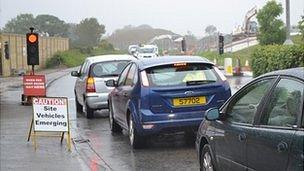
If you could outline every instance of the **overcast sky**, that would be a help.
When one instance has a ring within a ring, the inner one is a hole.
[[[50,14],[58,17],[66,22],[73,23],[78,23],[83,19],[87,17],[96,17],[98,21],[106,26],[106,30],[108,34],[112,33],[115,29],[121,28],[126,25],[136,25],[147,24],[157,28],[162,28],[171,30],[179,34],[186,34],[188,30],[198,36],[202,36],[206,26],[211,24],[216,26],[220,32],[228,33],[232,32],[233,28],[243,23],[245,13],[255,5],[259,8],[266,4],[267,0],[0,0],[0,27],[4,26],[6,22],[22,13],[31,13],[35,15],[42,14]],[[304,0],[290,0],[291,6],[291,24],[294,25],[300,20],[300,16],[304,14]],[[282,3],[285,12],[285,0],[276,0]],[[281,17],[285,23],[285,13]]]

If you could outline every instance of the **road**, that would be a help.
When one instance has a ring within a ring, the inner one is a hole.
[[[91,169],[105,164],[108,168],[115,170],[199,170],[199,166],[194,145],[186,142],[183,134],[169,135],[165,135],[151,138],[146,148],[138,150],[132,150],[129,144],[129,140],[126,132],[119,134],[112,135],[109,128],[108,117],[108,111],[106,110],[95,112],[95,119],[86,119],[83,114],[80,113],[76,114],[74,94],[73,93],[75,78],[68,75],[58,80],[51,85],[47,92],[48,96],[66,96],[69,100],[69,110],[72,128],[72,136],[75,140],[75,146],[78,151],[85,151],[80,153],[83,159]],[[250,80],[252,78],[231,77],[229,79],[233,93],[242,85]]]
[[[34,151],[32,143],[26,141],[31,118],[32,118],[32,106],[21,106],[20,101],[22,89],[15,81],[20,79],[18,77],[14,82],[9,79],[4,83],[15,83],[13,84],[8,84],[5,90],[0,92],[1,100],[0,107],[1,111],[0,120],[1,151],[0,170],[40,170],[44,168],[47,170],[127,170],[199,170],[199,167],[195,149],[193,143],[186,142],[183,134],[165,135],[150,138],[146,148],[139,150],[131,150],[128,137],[126,133],[112,135],[109,129],[107,110],[95,112],[96,118],[87,120],[82,113],[76,113],[73,90],[75,79],[69,75],[58,77],[67,74],[71,71],[67,71],[57,72],[53,74],[47,74],[49,82],[47,92],[47,96],[66,96],[69,100],[69,110],[71,123],[73,143],[72,153],[66,152],[65,143],[61,146],[57,138],[38,138],[38,150]],[[228,77],[233,93],[242,85],[253,78],[248,77]]]
[[[109,128],[108,117],[107,118],[108,112],[107,110],[95,112],[95,119],[86,119],[83,114],[76,114],[73,90],[75,78],[69,76],[65,76],[53,83],[47,91],[48,96],[66,96],[69,100],[69,108],[72,130],[72,136],[76,141],[75,145],[77,150],[80,151],[81,156],[83,159],[92,170],[100,165],[105,164],[111,169],[116,170],[195,170],[199,170],[198,162],[194,145],[194,143],[190,144],[185,141],[183,134],[170,135],[166,135],[159,137],[152,137],[147,145],[147,148],[138,150],[131,150],[128,137],[126,133],[112,135]]]

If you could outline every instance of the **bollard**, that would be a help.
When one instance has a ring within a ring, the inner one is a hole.
[[[237,56],[236,63],[236,65],[234,69],[233,75],[235,76],[239,76],[242,75],[241,70],[240,60]]]
[[[233,71],[232,64],[232,58],[225,58],[224,61],[225,75],[230,76],[234,75],[233,74],[233,72],[232,69]]]

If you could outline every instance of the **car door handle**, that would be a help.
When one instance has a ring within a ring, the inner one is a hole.
[[[277,146],[277,151],[280,152],[286,151],[288,148],[288,144],[285,142],[280,142]]]
[[[239,142],[240,141],[244,141],[246,138],[246,134],[244,133],[242,133],[238,135]]]

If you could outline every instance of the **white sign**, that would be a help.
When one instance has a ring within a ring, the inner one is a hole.
[[[33,106],[34,122],[33,120],[34,127],[34,131],[43,131],[68,132],[69,128],[68,121],[68,102],[67,98],[57,98],[46,97],[36,98],[34,97],[32,102]]]

